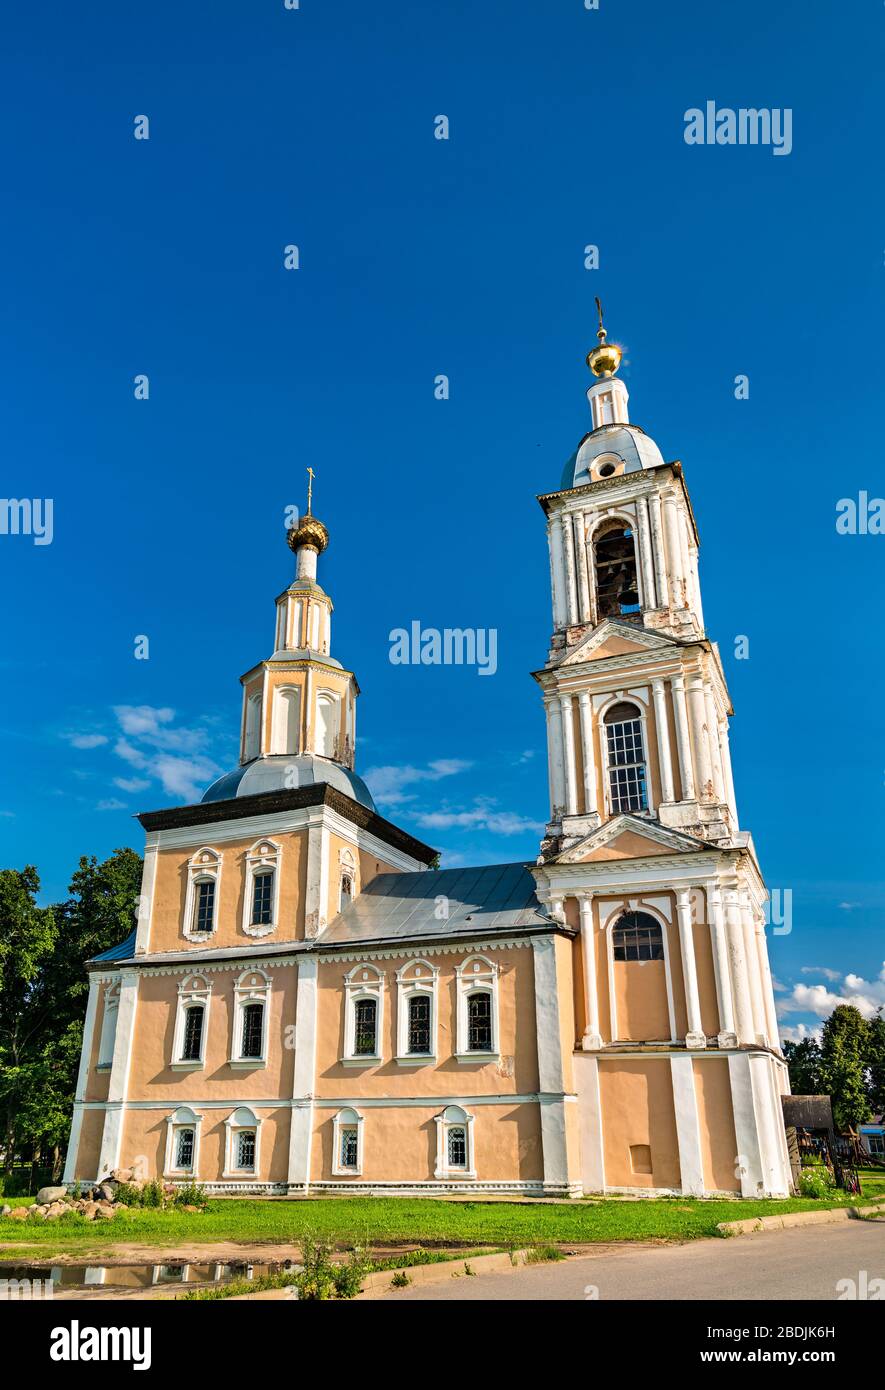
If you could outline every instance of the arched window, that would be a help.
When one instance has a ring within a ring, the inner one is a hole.
[[[296,755],[299,749],[300,717],[300,692],[295,686],[278,689],[275,696],[272,752],[278,755]]]
[[[339,910],[344,910],[353,899],[353,882],[352,877],[346,873],[341,877]]]
[[[606,756],[610,809],[613,814],[631,811],[642,811],[648,809],[647,784],[647,772],[643,742],[642,719],[639,709],[631,703],[621,702],[609,708],[604,717],[606,740]]]
[[[265,1066],[267,1058],[267,1028],[270,998],[270,978],[257,968],[243,972],[235,987],[231,1066],[240,1069],[252,1069]]]
[[[338,1112],[333,1121],[333,1175],[342,1176],[350,1176],[359,1175],[362,1170],[363,1144],[363,1120],[359,1112],[352,1108],[346,1107]]]
[[[613,521],[596,533],[593,546],[597,620],[607,617],[639,612],[639,598],[636,557],[633,530],[622,521]]]
[[[249,1003],[244,1006],[242,1012],[242,1038],[241,1057],[245,1059],[260,1058],[262,1054],[264,1007],[262,1003]]]
[[[216,930],[221,868],[221,854],[210,847],[205,846],[195,852],[189,861],[184,917],[182,927],[183,935],[190,940],[204,940]]]
[[[486,1052],[492,1050],[492,994],[484,991],[469,994],[467,1001],[468,1027],[467,1045],[470,1052]]]
[[[434,1117],[437,1128],[437,1158],[434,1176],[438,1179],[453,1177],[475,1178],[473,1130],[473,1116],[458,1105],[449,1105],[438,1115]]]
[[[182,1106],[166,1118],[167,1131],[164,1173],[170,1177],[195,1176],[198,1169],[200,1131],[202,1116],[187,1106]]]
[[[498,966],[485,956],[472,956],[456,968],[456,1056],[459,1061],[470,1063],[485,1063],[496,1058],[499,1052],[498,996]]]
[[[345,976],[344,1063],[351,1066],[370,1065],[381,1060],[381,1044],[383,1033],[384,974],[373,965],[367,962],[358,964]]]
[[[613,959],[617,961],[664,961],[663,935],[660,924],[648,913],[634,911],[624,914],[615,925],[612,932]]]
[[[191,926],[192,932],[200,934],[211,933],[213,929],[215,905],[215,883],[214,879],[199,879],[195,880],[193,920]]]
[[[375,1056],[377,1051],[377,1000],[363,998],[356,1001],[354,1007],[355,1011],[354,1028],[354,1052],[356,1056]]]
[[[238,1177],[246,1175],[257,1178],[260,1172],[259,1161],[259,1141],[262,1122],[249,1106],[239,1106],[226,1120],[225,1166],[224,1177]]]
[[[246,859],[243,930],[249,936],[262,937],[271,934],[277,926],[279,902],[279,872],[281,852],[280,847],[276,842],[268,839],[257,841],[248,852]]]
[[[202,1044],[204,1020],[204,1006],[195,1004],[187,1008],[185,1014],[183,1043],[181,1061],[199,1061],[202,1056]]]

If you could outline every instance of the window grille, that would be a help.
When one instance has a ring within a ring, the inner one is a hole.
[[[377,1008],[376,1001],[371,999],[359,999],[355,1005],[355,1012],[354,1053],[358,1056],[371,1056],[376,1054],[377,1017]]]
[[[357,1127],[347,1127],[340,1129],[340,1164],[342,1168],[356,1169],[358,1165],[358,1134]]]
[[[411,997],[408,1002],[408,1053],[413,1054],[430,1054],[431,1001],[429,996],[424,994]]]
[[[242,1039],[242,1055],[243,1059],[254,1058],[260,1058],[262,1054],[264,1005],[257,1003],[249,1003],[243,1008],[242,1017],[243,1026]]]
[[[661,926],[649,914],[634,912],[621,917],[613,930],[612,942],[614,961],[647,961],[664,959],[663,940]]]
[[[611,812],[641,811],[648,809],[647,786],[647,775],[642,732],[642,721],[635,706],[620,704],[610,710],[605,719],[609,789]]]
[[[254,1130],[243,1130],[237,1134],[237,1168],[245,1170],[254,1169],[255,1161],[256,1135]]]
[[[184,1128],[177,1130],[176,1157],[176,1168],[184,1170],[192,1168],[194,1155],[194,1143],[195,1137],[193,1129]]]
[[[492,1029],[491,994],[483,992],[470,995],[467,1002],[468,1022],[468,1051],[492,1051]]]
[[[193,931],[199,933],[210,933],[213,929],[215,894],[215,880],[201,880],[196,883],[196,892],[194,902]]]
[[[459,1126],[450,1126],[447,1132],[447,1155],[449,1168],[467,1168],[467,1139],[466,1128]]]
[[[273,897],[273,871],[257,873],[253,876],[252,913],[252,926],[272,925]]]
[[[199,1005],[189,1007],[186,1011],[182,1057],[186,1061],[200,1061],[204,1018],[204,1008]]]

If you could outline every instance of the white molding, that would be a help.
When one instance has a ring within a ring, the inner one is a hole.
[[[498,986],[500,966],[477,951],[456,967],[456,1042],[454,1054],[456,1061],[478,1064],[498,1059],[500,1054],[499,1015],[499,990]],[[491,1035],[491,1046],[488,1051],[472,1050],[468,1047],[468,998],[475,993],[490,993]]]
[[[397,998],[397,1034],[396,1061],[405,1066],[421,1066],[436,1062],[438,1019],[438,968],[419,956],[410,960],[396,972]],[[417,997],[428,997],[430,1003],[429,1048],[428,1053],[410,1053],[408,1046],[410,1000]]]
[[[473,1124],[475,1118],[459,1104],[455,1103],[446,1106],[434,1119],[437,1129],[437,1155],[434,1176],[437,1180],[461,1177],[467,1179],[476,1179]],[[465,1139],[466,1163],[461,1166],[452,1166],[449,1162],[449,1134],[452,1129],[465,1129]]]
[[[257,839],[246,853],[242,923],[242,929],[245,935],[255,938],[263,938],[272,934],[279,924],[279,906],[282,859],[282,847],[270,836]],[[271,922],[267,924],[253,924],[252,919],[254,880],[257,875],[266,872],[272,872],[272,909]]]
[[[127,1096],[139,985],[138,971],[130,968],[120,974],[120,995],[113,1061],[110,1076],[99,1162],[99,1175],[107,1174],[118,1167],[122,1140],[123,1115]]]
[[[149,946],[159,853],[156,844],[152,842],[152,837],[148,835],[144,855],[141,892],[139,897],[136,936],[134,955],[146,954]]]
[[[201,1070],[205,1064],[205,1054],[210,1012],[211,983],[203,978],[202,972],[194,971],[183,979],[178,987],[172,1054],[169,1064],[172,1070]],[[184,1043],[187,1011],[192,1007],[203,1007],[203,1017],[200,1046],[200,1056],[196,1059],[184,1059],[182,1055]]]
[[[229,1065],[232,1069],[249,1070],[264,1068],[267,1064],[271,979],[258,967],[244,970],[237,981],[234,990],[234,1007],[232,1013],[232,1032]],[[260,1056],[255,1058],[243,1056],[243,1015],[245,1007],[250,1004],[260,1004],[262,1008],[262,1036]]]
[[[225,1159],[223,1177],[245,1180],[250,1172],[256,1180],[260,1172],[260,1137],[263,1121],[249,1105],[240,1105],[233,1110],[225,1122]],[[236,1153],[235,1149],[241,1132],[255,1130],[255,1142],[254,1163],[252,1169],[242,1169],[235,1165]]]
[[[223,856],[219,851],[204,843],[190,858],[187,868],[187,885],[184,912],[181,927],[181,933],[188,941],[203,944],[211,939],[216,933],[218,926],[221,879],[223,863]],[[212,921],[211,931],[207,932],[196,932],[193,926],[196,902],[196,884],[203,881],[214,883]]]
[[[189,1106],[182,1105],[168,1116],[163,1174],[164,1178],[192,1179],[197,1177],[199,1169],[199,1155],[202,1115]],[[176,1152],[178,1131],[182,1129],[194,1129],[193,1161],[189,1168],[184,1169],[177,1166],[174,1160]]]
[[[293,1084],[288,1163],[288,1185],[306,1188],[310,1180],[313,1132],[313,1116],[316,1064],[318,1001],[318,963],[315,956],[306,956],[298,965],[295,1019]]]
[[[344,978],[344,1052],[341,1061],[346,1065],[367,1066],[377,1064],[383,1060],[383,1042],[385,982],[385,973],[369,961],[356,965]],[[367,999],[375,1003],[375,1049],[372,1054],[356,1053],[355,1049],[356,1017],[356,1004]]]
[[[684,1194],[692,1196],[703,1196],[706,1192],[697,1099],[694,1081],[693,1056],[689,1054],[684,1056],[674,1056],[670,1058],[670,1064],[680,1170],[681,1189]]]
[[[364,1123],[363,1116],[354,1108],[346,1106],[340,1109],[333,1118],[333,1139],[332,1172],[334,1176],[361,1176],[363,1167]],[[341,1161],[342,1131],[346,1128],[356,1128],[357,1150],[356,1165],[346,1168]]]

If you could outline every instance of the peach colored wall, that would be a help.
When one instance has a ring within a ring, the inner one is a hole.
[[[556,962],[557,990],[559,1002],[560,1030],[560,1041],[563,1069],[563,1089],[569,1093],[574,1090],[572,1056],[576,1043],[576,1022],[572,974],[573,968],[573,954],[572,943],[567,937],[555,936],[554,943]]]
[[[324,1108],[316,1111],[312,1156],[312,1177],[314,1181],[369,1182],[433,1181],[437,1150],[437,1127],[433,1118],[441,1112],[441,1104],[422,1106],[394,1107],[366,1107],[363,1111],[363,1162],[361,1175],[350,1179],[333,1175],[333,1133],[335,1110]],[[500,1105],[465,1106],[473,1116],[475,1168],[479,1181],[513,1180],[528,1181],[543,1179],[539,1109],[535,1104],[507,1104],[505,1099]]]
[[[735,1133],[732,1098],[727,1059],[695,1059],[693,1063],[694,1082],[697,1102],[705,1186],[713,1190],[740,1191],[740,1180],[737,1174],[737,1143]]]
[[[328,878],[327,922],[331,922],[338,913],[341,867],[339,856],[342,849],[348,849],[352,855],[357,866],[358,885],[361,892],[378,873],[400,872],[394,866],[363,850],[359,850],[355,845],[330,831],[328,838],[329,867]]]
[[[699,911],[705,920],[693,923],[693,935],[698,986],[702,1020],[705,1036],[714,1037],[720,1030],[720,1023],[716,985],[712,940],[706,907]],[[705,895],[701,894],[701,900],[705,900]]]
[[[246,875],[246,856],[256,842],[254,835],[242,840],[212,842],[212,827],[207,827],[205,845],[222,854],[221,884],[216,905],[217,929],[206,941],[190,942],[182,933],[187,890],[188,864],[196,849],[160,849],[157,858],[157,872],[148,949],[150,953],[241,946],[248,950],[253,940],[242,929]],[[306,829],[279,833],[269,837],[280,846],[279,923],[273,941],[302,939],[304,935],[304,901],[306,878]]]
[[[126,1168],[143,1161],[150,1175],[162,1174],[165,1157],[168,1108],[153,1110],[128,1110],[125,1116],[120,1166]],[[254,1110],[261,1123],[259,1153],[259,1171],[244,1178],[246,1182],[252,1177],[257,1181],[285,1182],[288,1175],[288,1156],[290,1113],[289,1109],[263,1110],[256,1104]],[[197,1178],[201,1181],[222,1181],[226,1135],[225,1122],[231,1112],[226,1109],[202,1109],[196,1104],[193,1109],[202,1114],[199,1158]]]
[[[104,1110],[87,1110],[83,1112],[75,1172],[78,1178],[95,1179],[98,1175],[105,1116]]]
[[[320,962],[317,1046],[317,1094],[322,1097],[351,1098],[363,1091],[397,1097],[439,1094],[460,1095],[523,1093],[537,1090],[538,1082],[533,963],[531,947],[485,952],[486,956],[500,965],[499,996],[500,1062],[459,1063],[453,1056],[456,1046],[455,967],[468,959],[467,955],[434,955],[427,958],[439,971],[437,986],[438,1018],[436,1065],[402,1066],[396,1062],[396,973],[410,956],[376,961],[385,978],[382,1036],[382,1063],[367,1067],[343,1066],[340,1061],[344,1050],[344,979],[355,963],[333,959]]]
[[[627,858],[642,858],[670,853],[667,848],[652,843],[644,836],[628,831],[615,836],[609,843],[594,850],[587,856],[587,862],[602,862]]]
[[[84,1099],[88,1101],[103,1101],[107,1099],[110,1076],[110,1069],[98,1071],[97,1067],[104,1012],[105,998],[111,983],[106,983],[99,986],[99,999],[96,1011],[89,1060],[89,1068],[87,1076]]]
[[[661,961],[631,962],[615,961],[613,967],[616,1008],[617,1039],[621,1041],[659,1041],[671,1038],[666,985],[665,963]]]
[[[669,1059],[599,1060],[599,1079],[602,1114],[605,1178],[607,1186],[677,1188],[681,1185],[676,1124]],[[651,1173],[636,1173],[631,1166],[631,1146],[649,1146],[651,1153]]]
[[[205,1065],[203,1070],[176,1071],[169,1067],[172,1052],[179,983],[187,977],[183,974],[159,975],[144,974],[140,977],[128,1095],[129,1100],[147,1100],[160,1095],[171,1107],[204,1099],[275,1099],[292,1097],[294,1050],[285,1044],[293,1037],[287,1029],[294,1025],[297,973],[294,964],[265,969],[271,981],[269,1001],[267,1065],[250,1070],[232,1069],[228,1064],[231,1053],[234,988],[243,968],[241,963],[234,969],[209,972],[203,977],[212,984],[205,1047]]]

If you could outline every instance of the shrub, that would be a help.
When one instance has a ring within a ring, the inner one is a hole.
[[[566,1258],[562,1251],[557,1246],[550,1244],[539,1244],[526,1249],[526,1263],[533,1264],[551,1261],[560,1261]]]
[[[833,1178],[828,1169],[824,1167],[805,1168],[801,1173],[799,1180],[799,1190],[801,1195],[808,1198],[821,1199],[828,1197],[835,1186]]]
[[[408,1286],[412,1282],[408,1274],[404,1270],[400,1270],[393,1274],[391,1281],[391,1288],[400,1288]]]
[[[172,1200],[174,1205],[181,1206],[186,1205],[204,1207],[207,1203],[207,1196],[204,1188],[195,1182],[191,1181],[177,1190]]]

